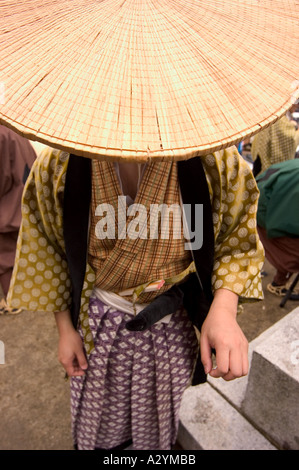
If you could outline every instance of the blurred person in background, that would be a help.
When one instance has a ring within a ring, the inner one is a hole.
[[[298,124],[292,119],[292,114],[298,105],[294,104],[290,110],[281,118],[271,125],[261,131],[253,138],[251,148],[251,153],[253,161],[253,174],[256,176],[274,164],[280,162],[289,160],[295,158],[296,149],[299,143],[299,137]]]
[[[29,140],[20,136],[11,130],[4,126],[0,125],[0,281],[2,292],[5,298],[1,300],[1,308],[0,313],[17,313],[20,309],[9,309],[6,304],[5,299],[9,286],[13,269],[18,235],[21,219],[21,200],[25,182],[36,157],[35,151]]]
[[[299,159],[293,159],[288,161],[277,163],[271,166],[264,172],[256,178],[260,192],[257,217],[258,231],[265,250],[266,257],[269,261],[276,269],[276,273],[272,282],[267,285],[267,290],[278,296],[283,296],[287,292],[289,281],[293,273],[299,273]],[[290,298],[293,300],[299,300],[299,295],[294,291]]]

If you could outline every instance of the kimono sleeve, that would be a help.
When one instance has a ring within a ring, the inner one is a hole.
[[[64,247],[63,232],[62,209],[65,177],[69,154],[51,149],[47,149],[34,163],[24,189],[22,201],[22,220],[18,238],[14,269],[7,299],[7,303],[12,307],[35,311],[39,310],[52,312],[68,309],[71,303],[70,282]]]
[[[264,260],[264,251],[257,232],[256,216],[259,193],[256,183],[249,166],[233,147],[209,157],[207,167],[209,175],[210,190],[212,194],[212,206],[215,240],[215,252],[212,285],[214,291],[220,288],[225,288],[238,294],[241,300],[256,300],[263,299],[263,294],[260,274]]]

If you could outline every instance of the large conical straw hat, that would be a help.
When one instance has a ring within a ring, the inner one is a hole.
[[[29,138],[77,154],[89,157],[145,161],[149,159],[186,159],[229,146],[269,125],[285,113],[298,96],[298,7],[298,0],[35,0],[0,0],[0,122]]]

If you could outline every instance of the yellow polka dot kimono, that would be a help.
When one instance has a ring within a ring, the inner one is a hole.
[[[22,223],[19,235],[16,260],[12,283],[14,287],[10,295],[12,304],[17,304],[29,310],[59,311],[67,309],[70,302],[70,282],[64,254],[64,248],[62,218],[62,208],[65,174],[67,166],[67,154],[63,154],[53,151],[52,155],[46,151],[35,163],[35,168],[28,179],[24,190],[22,206]],[[59,165],[55,165],[56,159],[59,155]]]
[[[23,219],[19,235],[15,266],[7,301],[10,306],[31,310],[39,310],[52,312],[65,310],[70,307],[71,299],[70,282],[66,260],[63,235],[63,201],[65,178],[69,155],[61,151],[46,149],[42,155],[36,160],[25,187],[22,207]],[[207,179],[210,193],[213,217],[215,242],[214,267],[212,279],[212,289],[225,288],[237,293],[242,301],[263,298],[260,275],[264,259],[264,252],[256,230],[256,214],[258,198],[258,190],[249,166],[239,155],[236,149],[232,148],[202,157],[203,164]],[[91,267],[87,264],[81,307],[81,326],[89,324],[86,318],[89,298],[94,280],[94,274]],[[88,350],[88,331],[86,331],[85,342]]]

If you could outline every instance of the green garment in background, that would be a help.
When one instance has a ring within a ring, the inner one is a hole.
[[[277,163],[271,166],[256,178],[260,192],[260,196],[258,206],[257,221],[258,225],[266,229],[268,238],[275,238],[284,236],[299,237],[299,159],[294,159],[288,161]]]

